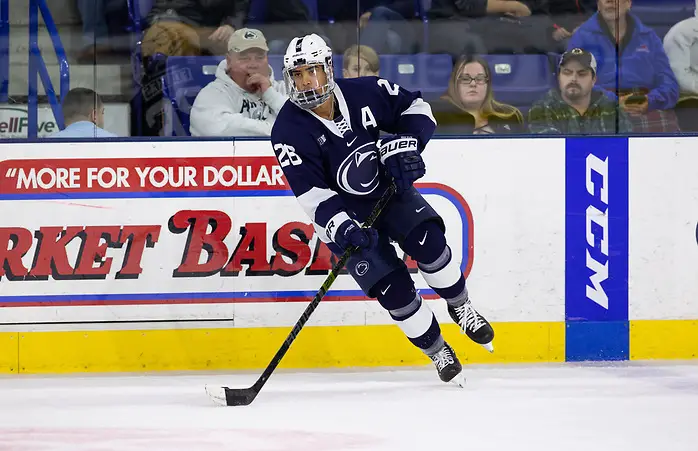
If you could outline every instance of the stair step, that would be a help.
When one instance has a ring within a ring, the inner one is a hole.
[[[12,57],[12,63],[27,63],[29,52],[29,28],[26,26],[15,26],[10,28],[9,45],[9,52]],[[60,29],[59,36],[61,43],[70,63],[74,63],[76,55],[83,49],[84,45],[82,34],[79,28],[74,26],[70,27],[66,26]],[[47,60],[51,58],[55,61],[55,50],[53,42],[50,35],[45,27],[40,27],[37,37],[37,44],[43,56]],[[129,60],[128,54],[130,53],[133,44],[130,37],[126,35],[110,37],[108,42],[110,47],[125,55],[119,63],[128,64]]]
[[[133,93],[133,83],[130,65],[99,65],[95,66],[85,65],[69,65],[70,79],[70,88],[83,87],[93,89],[101,95],[126,99],[130,98]],[[9,86],[9,97],[25,97],[28,93],[28,64],[12,64],[10,69]],[[58,64],[47,64],[47,69],[55,91],[60,94],[60,69]],[[45,89],[39,78],[37,89],[39,95],[46,95]]]
[[[67,56],[70,74],[70,87],[86,87],[94,89],[102,95],[131,98],[133,90],[133,84],[131,70],[131,62],[128,54],[119,55],[105,59],[98,57],[97,64],[79,65],[76,61],[76,56],[83,47],[82,37],[79,26],[65,26],[60,28],[60,39]],[[9,53],[10,67],[9,92],[11,96],[26,96],[28,92],[29,32],[28,26],[11,26]],[[40,27],[37,39],[43,60],[47,66],[55,90],[59,91],[59,63],[53,43],[49,34],[45,27]],[[40,96],[46,92],[39,81],[38,91]],[[124,42],[123,45],[128,49],[128,44]]]
[[[76,0],[45,0],[52,17],[54,21],[59,28],[63,25],[78,25],[82,23]],[[9,0],[9,21],[11,25],[29,25],[29,0]],[[40,21],[43,25],[43,20],[39,13]]]
[[[12,26],[10,29],[9,44],[9,53],[11,57],[11,63],[27,63],[29,56],[29,47],[30,43],[29,34],[29,28],[26,26]],[[76,27],[62,27],[59,36],[61,43],[69,58],[69,62],[79,50],[83,47],[81,35]],[[48,61],[52,59],[56,62],[55,50],[52,39],[45,27],[40,27],[37,37],[37,43],[43,57]]]

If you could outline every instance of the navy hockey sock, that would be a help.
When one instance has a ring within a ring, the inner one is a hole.
[[[406,269],[394,271],[379,282],[374,289],[381,306],[387,310],[392,318],[412,343],[426,354],[432,356],[444,347],[444,343],[439,324],[430,308],[416,291],[409,273]]]
[[[460,262],[452,257],[451,248],[447,245],[445,236],[441,228],[436,222],[431,221],[422,224],[413,230],[405,240],[402,246],[406,253],[418,262],[418,266],[422,275],[429,286],[450,305],[458,307],[469,299],[464,277],[460,267]]]

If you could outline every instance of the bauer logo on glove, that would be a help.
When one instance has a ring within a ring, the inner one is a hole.
[[[415,137],[409,136],[404,136],[394,135],[378,141],[377,145],[379,149],[380,160],[395,183],[397,194],[402,194],[411,188],[414,182],[425,175],[425,165],[419,151],[419,146],[418,141]]]
[[[384,164],[386,159],[397,153],[413,151],[418,152],[418,142],[416,138],[395,136],[390,138],[383,139],[378,142],[380,161]]]

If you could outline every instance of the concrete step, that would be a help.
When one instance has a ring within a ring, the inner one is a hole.
[[[12,63],[27,63],[29,58],[29,27],[21,25],[10,26],[9,49]],[[60,40],[67,54],[70,62],[83,46],[82,39],[79,27],[64,26],[59,29],[59,34]],[[37,37],[39,48],[43,57],[48,61],[56,62],[55,51],[52,39],[45,27],[40,27],[39,32]]]
[[[71,83],[71,88],[78,87],[87,87],[94,89],[102,95],[113,96],[130,96],[133,88],[130,56],[126,53],[106,58],[98,57],[96,64],[84,65],[77,64],[76,56],[83,48],[82,36],[79,26],[63,26],[59,29],[60,39],[68,58]],[[10,70],[9,91],[11,96],[26,96],[28,91],[29,33],[29,26],[15,25],[11,27],[9,52],[10,64]],[[38,44],[43,59],[48,68],[55,89],[59,90],[59,62],[50,36],[45,27],[40,27],[38,37]],[[128,38],[124,35],[122,45],[128,50]],[[43,85],[39,84],[39,95],[44,93]]]
[[[12,61],[19,63],[27,63],[29,56],[29,27],[22,25],[15,25],[10,28],[9,45],[9,53],[15,56]],[[66,26],[59,27],[59,38],[70,63],[74,63],[76,55],[82,50],[85,44],[82,37],[81,28],[78,26]],[[121,60],[116,60],[116,64],[127,64],[129,60],[128,54],[132,46],[131,38],[128,35],[110,37],[108,45],[117,51],[124,54]],[[40,27],[37,39],[39,48],[42,54],[45,59],[52,58],[55,60],[55,49],[50,35],[48,31],[45,27]],[[114,62],[113,58],[112,58],[104,63]]]
[[[101,95],[125,99],[129,99],[133,93],[133,83],[130,65],[99,65],[95,66],[77,65],[69,65],[70,77],[70,88],[83,87],[93,89]],[[10,69],[9,90],[10,97],[23,97],[28,95],[28,64],[12,64]],[[55,91],[59,93],[60,79],[60,69],[57,63],[46,65]],[[44,95],[46,91],[38,78],[38,95]]]
[[[77,25],[81,24],[81,20],[76,0],[45,0],[54,22],[58,25]],[[9,0],[9,20],[11,25],[29,25],[29,0]],[[43,22],[40,14],[40,21]]]

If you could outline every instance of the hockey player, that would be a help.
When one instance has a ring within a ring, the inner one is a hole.
[[[334,253],[339,254],[352,245],[360,249],[347,262],[346,268],[367,296],[377,299],[413,344],[430,357],[443,381],[463,385],[462,367],[452,348],[445,342],[434,314],[417,292],[409,271],[391,243],[391,239],[416,261],[427,284],[447,302],[450,316],[470,338],[492,352],[493,329],[485,318],[473,309],[459,263],[446,242],[444,221],[412,185],[425,174],[425,166],[420,154],[433,134],[436,124],[429,105],[422,100],[420,93],[410,92],[384,79],[373,77],[335,80],[331,50],[320,36],[312,34],[291,40],[284,58],[283,76],[290,99],[282,108],[272,129],[271,140],[278,161],[299,203],[312,221],[319,237]],[[393,181],[397,191],[372,228],[363,229],[359,226],[369,215],[377,201]],[[392,134],[378,141],[380,131]]]

